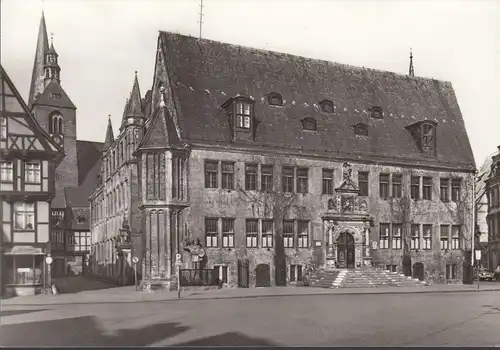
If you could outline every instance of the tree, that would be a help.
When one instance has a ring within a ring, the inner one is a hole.
[[[283,220],[290,215],[291,209],[295,207],[294,203],[297,197],[296,192],[285,192],[283,188],[282,175],[282,166],[284,165],[281,158],[273,160],[272,164],[266,163],[273,166],[272,179],[272,188],[268,191],[262,191],[260,187],[256,190],[249,191],[239,185],[236,186],[240,200],[252,206],[253,216],[264,219],[269,219],[273,221],[274,235],[273,239],[275,271],[275,281],[276,285],[286,285],[286,258],[283,233]],[[256,182],[261,184],[261,181]]]

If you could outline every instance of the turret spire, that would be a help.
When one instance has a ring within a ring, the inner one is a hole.
[[[144,116],[142,109],[142,102],[140,90],[137,75],[137,71],[135,71],[133,86],[130,95],[129,99],[127,100],[123,117],[121,128],[128,124],[135,123],[138,119],[142,119]]]
[[[49,48],[45,19],[43,11],[42,12],[40,22],[36,49],[32,74],[28,103],[29,108],[32,108],[32,105],[38,94],[42,93],[44,89],[45,65],[46,54]]]
[[[413,59],[412,50],[410,47],[410,57],[409,74],[410,76],[414,77],[414,72]]]
[[[46,87],[50,81],[55,81],[60,85],[60,67],[58,63],[58,55],[54,48],[53,42],[53,38],[54,34],[50,32],[51,40],[50,46],[46,53],[45,66],[44,64],[45,73],[45,77],[44,81]]]
[[[114,136],[113,132],[111,119],[111,115],[109,115],[108,122],[107,130],[106,135],[105,141],[103,147],[103,152],[107,151],[108,149],[114,141]]]

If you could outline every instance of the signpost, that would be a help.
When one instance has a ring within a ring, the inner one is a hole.
[[[481,250],[476,250],[475,253],[476,263],[476,267],[477,285],[477,289],[479,290],[480,283],[479,272],[479,262],[481,259]]]
[[[137,279],[137,263],[139,262],[139,258],[138,257],[134,257],[133,256],[132,261],[134,265],[134,281],[136,292],[138,288]]]
[[[45,259],[44,270],[43,286],[45,295],[47,292],[47,275],[50,271],[50,269],[46,268],[45,264],[49,266],[52,264],[53,260],[53,258],[48,254]]]
[[[178,298],[180,298],[181,292],[181,274],[180,272],[182,264],[182,255],[178,253],[176,255],[176,260],[175,264],[177,269],[177,273],[178,281],[177,286]]]

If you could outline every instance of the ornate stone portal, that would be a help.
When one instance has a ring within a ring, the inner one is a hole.
[[[369,234],[372,221],[368,213],[368,204],[366,200],[359,196],[359,189],[355,183],[351,180],[352,172],[352,168],[350,164],[346,162],[343,166],[343,181],[339,187],[335,189],[335,194],[332,198],[328,200],[327,210],[323,216],[325,244],[325,268],[358,268],[371,265]]]

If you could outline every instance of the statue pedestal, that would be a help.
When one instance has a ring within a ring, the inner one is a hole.
[[[371,267],[372,265],[372,258],[370,257],[364,257],[363,260],[363,265],[366,267]]]

